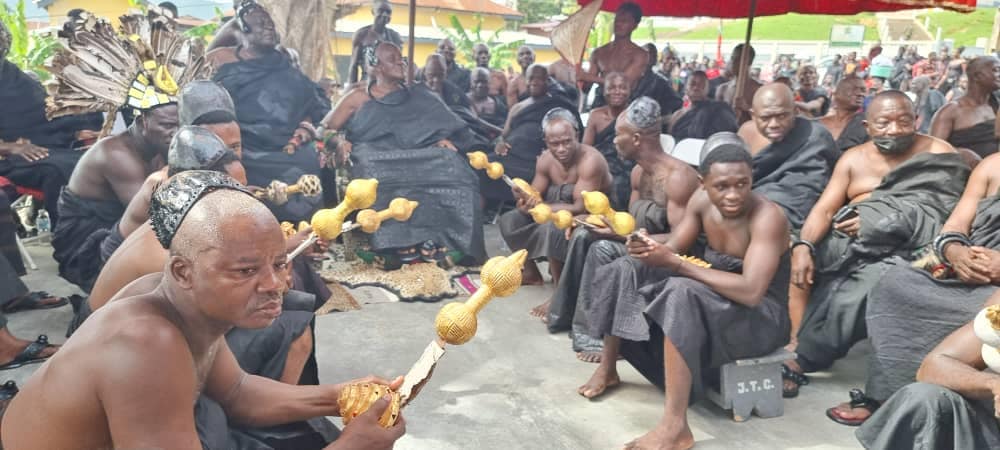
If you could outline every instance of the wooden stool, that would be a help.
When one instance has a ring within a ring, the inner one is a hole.
[[[738,422],[746,421],[754,411],[758,417],[764,418],[779,417],[783,415],[783,406],[781,366],[784,361],[796,358],[796,354],[781,348],[765,356],[739,360],[723,365],[720,369],[718,390],[706,385],[706,395],[715,403],[724,409],[732,410],[733,419]]]

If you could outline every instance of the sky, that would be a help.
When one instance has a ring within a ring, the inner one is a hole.
[[[224,10],[232,7],[232,0],[170,0],[178,7],[180,15],[190,15],[201,18],[208,19],[214,17],[214,8],[217,6]],[[25,11],[29,19],[44,20],[49,18],[43,8],[36,7],[33,0],[25,0]],[[11,7],[15,7],[18,0],[4,0],[4,3]],[[152,0],[158,3],[158,0]]]

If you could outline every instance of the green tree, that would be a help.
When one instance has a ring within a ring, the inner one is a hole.
[[[25,0],[19,0],[16,6],[12,9],[4,3],[0,9],[0,19],[9,30],[12,38],[11,47],[7,59],[19,67],[23,71],[35,73],[44,82],[51,77],[44,64],[61,46],[58,40],[51,34],[30,33],[25,13]]]
[[[224,18],[224,12],[218,7],[214,8],[215,17],[212,21],[192,28],[184,32],[185,36],[193,38],[203,38],[206,42],[212,40]]]
[[[524,15],[523,23],[532,23],[545,22],[549,20],[554,16],[562,14],[564,5],[570,2],[562,0],[518,0],[516,9]]]
[[[483,18],[476,14],[477,23],[469,31],[464,27],[455,15],[450,15],[450,28],[437,26],[438,30],[447,36],[456,47],[456,59],[463,59],[468,63],[475,63],[474,47],[481,43],[486,45],[490,50],[491,58],[489,66],[494,68],[505,67],[512,64],[516,57],[516,50],[525,43],[523,39],[510,42],[501,42],[500,37],[501,30],[494,31],[492,35],[487,38],[483,37],[482,31]]]

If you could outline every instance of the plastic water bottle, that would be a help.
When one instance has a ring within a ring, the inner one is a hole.
[[[45,233],[51,231],[51,224],[50,219],[48,213],[45,209],[41,209],[37,214],[36,219],[36,226],[39,233]]]

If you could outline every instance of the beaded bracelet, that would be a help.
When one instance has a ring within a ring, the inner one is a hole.
[[[937,236],[932,243],[933,250],[937,256],[939,260],[949,268],[951,268],[951,264],[945,256],[944,250],[947,244],[955,242],[959,243],[965,246],[972,246],[972,243],[965,234],[958,232],[946,232]]]

